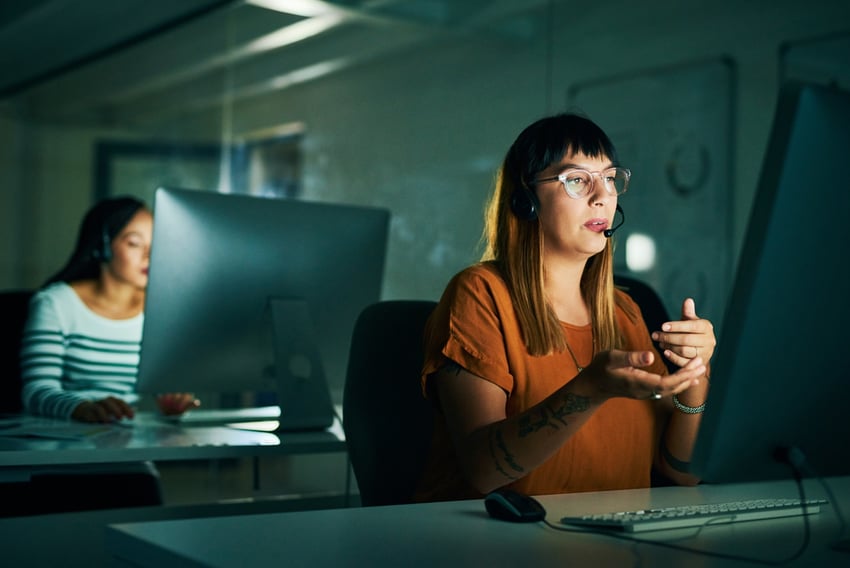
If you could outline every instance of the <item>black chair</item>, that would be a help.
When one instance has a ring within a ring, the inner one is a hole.
[[[434,411],[431,405],[422,395],[419,379],[423,361],[423,331],[426,320],[436,305],[434,301],[414,300],[382,301],[368,306],[358,317],[353,330],[343,401],[343,423],[350,462],[359,488],[361,505],[372,506],[410,503],[427,458],[433,426]],[[639,306],[650,330],[657,329],[669,318],[661,300],[651,287],[635,279],[617,276],[614,282],[629,293]],[[666,481],[658,478],[653,485],[664,485]]]
[[[433,408],[422,396],[419,378],[423,362],[423,332],[425,321],[437,303],[430,301],[408,300],[392,300],[369,305],[360,315],[353,330],[343,401],[343,421],[350,462],[359,488],[361,505],[369,506],[410,503],[428,454],[433,426]]]
[[[0,342],[0,414],[16,414],[22,412],[20,354],[22,334],[28,313],[29,302],[33,294],[32,290],[11,290],[0,292],[0,324],[4,331],[3,335],[4,339]]]
[[[640,308],[644,319],[650,332],[661,329],[661,324],[667,321],[672,321],[661,299],[654,289],[644,282],[630,277],[614,275],[614,284],[630,295]],[[675,372],[678,368],[662,356],[670,374]],[[654,341],[657,350],[659,345]]]
[[[0,516],[18,516],[99,509],[149,506],[163,504],[161,483],[158,473],[152,463],[134,463],[79,466],[34,467],[21,471],[26,480],[0,482]],[[29,311],[29,302],[34,293],[30,290],[0,291],[0,325],[4,339],[0,344],[0,414],[19,414],[23,412],[20,355],[23,331]]]

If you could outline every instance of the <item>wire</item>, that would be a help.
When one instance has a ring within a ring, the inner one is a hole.
[[[805,455],[799,448],[793,447],[779,453],[786,458],[783,460],[792,465],[795,469],[806,473],[810,476],[816,479],[827,495],[828,499],[832,505],[834,512],[839,523],[837,539],[833,546],[843,539],[847,528],[846,522],[839,501],[835,496],[830,486],[827,482],[811,465]]]
[[[774,458],[790,466],[795,481],[803,510],[803,541],[796,551],[786,558],[778,560],[772,560],[700,549],[679,545],[666,541],[647,540],[603,529],[589,528],[576,528],[555,524],[545,518],[542,522],[547,526],[555,530],[567,532],[598,534],[631,542],[645,544],[711,557],[740,561],[769,566],[780,566],[788,564],[800,558],[808,548],[810,541],[811,531],[802,475],[804,469],[811,470],[802,452],[796,448],[791,448],[776,453]],[[840,534],[843,534],[845,527],[844,519],[839,510],[838,503],[828,486],[822,478],[816,476],[825,489],[840,521]],[[695,536],[706,526],[711,526],[710,522],[697,529],[697,533],[688,538]]]

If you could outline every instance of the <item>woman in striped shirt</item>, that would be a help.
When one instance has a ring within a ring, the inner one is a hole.
[[[100,201],[86,214],[80,229],[76,246],[68,262],[32,299],[22,346],[23,406],[31,414],[74,419],[89,422],[102,422],[134,417],[133,405],[138,401],[135,386],[143,324],[143,312],[153,226],[152,215],[143,202],[131,197],[119,197]],[[192,394],[178,393],[159,396],[157,402],[164,414],[178,414],[198,404]]]

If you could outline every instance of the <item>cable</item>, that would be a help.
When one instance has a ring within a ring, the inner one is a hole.
[[[800,558],[809,547],[811,531],[808,515],[802,474],[804,470],[811,470],[803,453],[797,447],[779,449],[773,454],[776,460],[789,465],[796,484],[801,502],[804,509],[803,520],[803,541],[796,551],[786,558],[778,560],[771,560],[694,548],[675,544],[671,542],[647,540],[603,529],[587,528],[575,528],[556,524],[544,518],[543,523],[552,529],[566,532],[599,534],[631,542],[645,544],[711,557],[740,561],[769,566],[780,566],[788,564]],[[821,478],[817,476],[826,491],[840,521],[840,530],[842,535],[845,528],[844,520],[839,510],[837,501],[829,488]],[[695,537],[709,523],[698,528]]]
[[[817,481],[826,493],[829,501],[832,505],[837,519],[839,523],[838,532],[838,536],[832,546],[835,547],[845,538],[845,534],[847,527],[845,519],[841,509],[840,502],[835,496],[831,488],[827,482],[811,465],[803,452],[798,447],[791,447],[777,449],[776,456],[777,460],[790,464],[792,468],[800,472],[804,472]],[[844,552],[847,548],[839,548]]]

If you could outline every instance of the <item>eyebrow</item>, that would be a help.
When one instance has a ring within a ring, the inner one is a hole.
[[[557,172],[556,176],[565,171],[569,169],[581,169],[587,171],[591,171],[581,165],[570,162],[566,163],[557,165],[556,170]],[[615,167],[618,167],[619,164],[609,160],[608,165],[603,167],[601,171]],[[552,168],[554,166],[549,166],[551,167],[546,169]]]
[[[139,231],[132,230],[124,233],[119,234],[117,238],[121,238],[136,237],[144,238],[144,235]]]

